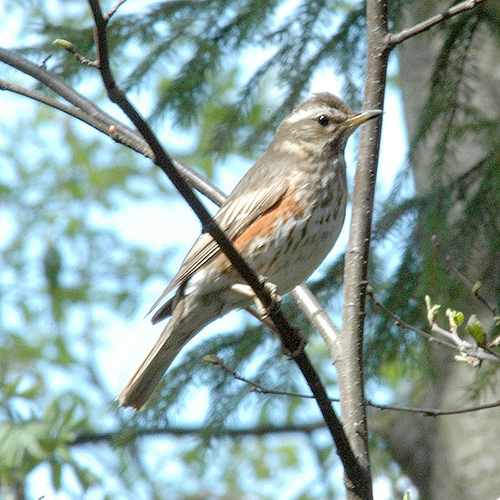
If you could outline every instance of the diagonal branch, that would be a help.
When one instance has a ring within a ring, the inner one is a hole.
[[[284,346],[293,354],[294,360],[298,365],[314,395],[327,425],[335,442],[338,453],[344,465],[346,474],[352,483],[364,477],[365,472],[356,459],[339,420],[329,400],[322,382],[302,347],[302,339],[295,329],[289,325],[278,304],[274,301],[261,280],[248,266],[199,200],[189,185],[175,167],[154,133],[117,85],[110,68],[106,27],[106,22],[101,11],[98,0],[88,0],[94,18],[98,63],[102,79],[110,99],[120,106],[150,146],[159,167],[167,174],[174,185],[199,218],[204,231],[211,234],[236,270],[251,287],[268,311],[270,317],[278,329]]]
[[[106,23],[97,0],[89,0],[96,27],[95,33],[98,56],[97,62],[108,96],[112,102],[118,105],[134,124],[140,133],[149,145],[158,165],[167,175],[176,188],[199,218],[202,225],[202,231],[210,234],[217,242],[232,264],[242,277],[252,288],[265,307],[269,310],[270,315],[278,328],[283,327],[282,334],[291,346],[291,352],[295,352],[300,346],[301,341],[280,312],[279,308],[266,289],[264,284],[256,274],[251,270],[203,205],[192,189],[177,170],[154,133],[117,84],[112,73],[109,62]]]
[[[7,90],[32,99],[50,106],[76,118],[108,136],[116,142],[124,145],[150,159],[155,161],[155,157],[146,141],[135,131],[105,113],[91,101],[77,92],[65,82],[55,75],[47,71],[43,65],[37,65],[19,55],[4,49],[0,47],[0,60],[32,77],[45,85],[74,106],[69,106],[45,95],[0,79],[0,90]],[[307,286],[304,283],[291,292],[298,304],[311,323],[319,332],[333,353],[333,341],[338,333],[338,330]],[[203,176],[191,168],[179,159],[172,157],[172,162],[193,187],[219,206],[224,202],[226,196]]]
[[[116,119],[109,116],[85,97],[79,94],[64,82],[60,80],[56,76],[46,72],[44,68],[37,66],[17,55],[22,59],[25,73],[40,81],[40,74],[51,76],[46,79],[48,88],[55,89],[64,89],[64,96],[73,106],[68,105],[34,90],[28,89],[4,80],[0,79],[0,90],[10,91],[45,104],[76,118],[111,138],[116,142],[126,146],[155,162],[155,158],[148,144],[137,132],[132,130]],[[215,203],[221,205],[226,196],[203,176],[177,158],[171,158],[174,165],[189,182],[193,187]],[[4,53],[11,54],[0,47],[0,60],[5,62]],[[18,69],[23,70],[17,65],[12,65]]]
[[[478,5],[486,1],[487,0],[467,0],[449,8],[449,9],[418,24],[410,28],[402,30],[398,33],[389,34],[387,37],[387,44],[390,51],[396,46],[412,37],[424,32],[450,18],[466,11],[474,8]]]

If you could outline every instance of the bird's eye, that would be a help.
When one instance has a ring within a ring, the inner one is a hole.
[[[328,117],[324,115],[320,115],[317,119],[318,122],[321,126],[326,127],[329,123],[330,121]]]

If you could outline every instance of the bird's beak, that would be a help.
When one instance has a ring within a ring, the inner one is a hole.
[[[355,128],[369,120],[382,114],[384,112],[380,110],[368,110],[357,113],[349,118],[344,122],[349,128]]]

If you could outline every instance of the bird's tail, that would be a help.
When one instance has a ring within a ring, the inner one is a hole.
[[[176,306],[172,317],[154,346],[141,364],[122,389],[117,398],[120,406],[129,407],[139,410],[145,406],[159,383],[164,374],[180,351],[203,327],[221,315],[220,303],[204,304],[204,308],[192,307],[190,303],[192,301],[189,296],[180,300]]]

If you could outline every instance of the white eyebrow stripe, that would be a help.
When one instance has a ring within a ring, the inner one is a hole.
[[[284,122],[289,123],[295,123],[302,120],[309,118],[314,118],[323,112],[323,113],[327,113],[328,110],[323,106],[322,107],[318,107],[299,110],[292,113],[289,117],[284,120]]]

